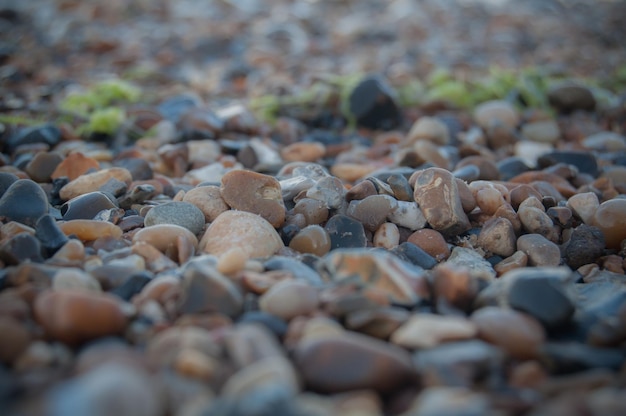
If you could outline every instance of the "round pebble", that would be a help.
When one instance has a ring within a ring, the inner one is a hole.
[[[474,110],[474,118],[478,125],[485,129],[487,129],[495,123],[501,123],[510,128],[515,128],[519,123],[519,115],[516,109],[507,101],[496,100],[492,101],[487,101],[476,106]]]
[[[486,222],[480,232],[478,239],[478,244],[484,249],[494,254],[507,257],[513,254],[516,250],[516,241],[517,241],[514,228],[510,221],[505,218],[493,218]]]
[[[34,226],[40,217],[47,213],[49,206],[47,196],[41,187],[33,181],[28,179],[21,179],[12,183],[6,190],[0,199],[0,217],[4,217],[7,221],[16,221],[30,226]]]
[[[318,225],[309,225],[297,233],[290,241],[289,246],[292,249],[302,253],[310,253],[318,256],[322,256],[330,250],[331,246],[331,241],[330,236],[325,229]]]
[[[527,234],[517,238],[517,250],[524,252],[528,257],[528,263],[532,266],[558,266],[561,261],[561,255],[559,247],[554,243],[548,240],[540,234]]]
[[[220,188],[217,186],[198,186],[186,192],[183,198],[183,202],[191,203],[201,210],[205,218],[205,222],[212,222],[222,213],[230,209],[229,207],[223,199],[221,195]]]
[[[205,216],[201,210],[194,205],[188,202],[173,201],[164,204],[160,204],[153,207],[149,210],[144,219],[144,223],[146,227],[159,224],[169,224],[178,225],[189,230],[195,235],[199,234],[203,229],[205,222]]]
[[[268,313],[288,321],[300,315],[306,315],[315,311],[318,305],[318,298],[317,289],[305,283],[293,280],[287,280],[274,285],[264,294],[259,298],[259,305],[261,310]]]
[[[64,220],[87,219],[91,220],[101,211],[118,207],[107,195],[101,192],[90,192],[71,199],[61,206],[61,214]]]
[[[606,248],[619,249],[621,243],[626,237],[626,199],[614,199],[606,201],[599,205],[591,220],[591,224],[599,228],[605,236]]]
[[[452,316],[445,316],[430,314],[416,314],[411,317],[392,334],[390,340],[394,343],[403,347],[412,349],[427,348],[432,348],[442,343],[474,338],[477,333],[477,328],[471,321],[465,318]]]
[[[422,229],[414,232],[408,237],[407,241],[414,244],[419,247],[438,261],[441,261],[447,259],[451,253],[447,243],[442,234],[435,230],[431,229]]]

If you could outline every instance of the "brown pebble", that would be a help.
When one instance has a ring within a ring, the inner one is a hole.
[[[326,148],[323,144],[316,142],[295,142],[283,148],[280,153],[283,159],[288,162],[300,161],[307,162],[314,162],[323,157],[326,152]]]
[[[109,236],[117,239],[122,236],[122,230],[114,224],[108,222],[92,220],[77,219],[58,223],[59,227],[64,234],[68,236],[74,235],[83,242],[96,240],[96,239]]]
[[[419,313],[412,316],[391,335],[390,341],[395,344],[411,349],[426,348],[432,348],[446,342],[463,340],[474,338],[477,333],[477,328],[471,321],[462,317]]]
[[[599,228],[604,235],[607,248],[615,249],[619,249],[622,242],[626,237],[626,199],[614,199],[601,203],[592,218],[592,224]]]
[[[26,327],[14,318],[7,316],[0,316],[0,334],[3,334],[0,338],[0,362],[7,365],[11,365],[27,348],[31,341],[31,336]]]
[[[446,241],[441,233],[435,230],[424,228],[426,229],[417,230],[408,237],[407,241],[416,245],[436,259],[439,262],[446,259],[450,256],[450,250]]]
[[[582,220],[585,224],[590,225],[593,219],[593,217],[600,204],[597,195],[592,192],[586,192],[577,194],[569,198],[566,205],[572,210],[573,214]]]
[[[536,198],[537,200],[541,200],[541,194],[535,190],[532,186],[525,184],[521,184],[513,188],[510,192],[510,198],[511,204],[514,209],[518,209],[521,203],[531,196]]]
[[[126,326],[127,320],[120,303],[115,296],[102,293],[70,291],[69,290],[57,291],[48,290],[38,296],[34,305],[34,312],[36,320],[43,328],[48,335],[57,340],[72,345],[77,344],[104,336],[120,334]]]
[[[376,188],[372,181],[367,180],[363,180],[356,184],[350,189],[346,192],[346,201],[351,202],[349,201],[356,200],[361,200],[369,196],[378,194]]]
[[[128,185],[132,182],[132,175],[127,169],[116,167],[105,169],[92,173],[83,175],[78,177],[67,184],[58,192],[61,199],[66,201],[86,193],[98,191],[105,184],[112,179],[122,182]]]
[[[478,239],[478,244],[484,249],[494,254],[506,257],[512,255],[516,249],[516,238],[513,226],[509,220],[505,218],[498,218],[496,217],[486,222],[480,232]]]
[[[222,213],[230,209],[229,207],[223,199],[219,187],[215,186],[198,186],[186,192],[182,200],[184,202],[188,202],[199,208],[204,214],[206,222],[212,222]]]
[[[479,178],[477,179],[491,181],[500,179],[500,173],[496,164],[491,160],[483,156],[473,155],[475,156],[469,156],[464,158],[456,164],[455,169],[459,169],[468,166],[475,166],[479,168]]]
[[[294,280],[286,280],[272,286],[267,292],[263,294],[259,300],[259,305],[261,310],[286,320],[290,320],[297,316],[310,314],[315,311],[319,303],[318,298],[317,289],[302,282]]]
[[[268,221],[274,227],[279,227],[284,223],[286,211],[282,198],[280,183],[274,178],[270,176],[251,171],[243,170],[233,170],[223,175],[220,190],[223,199],[233,209],[254,213],[259,215]]]
[[[71,182],[90,170],[97,170],[101,167],[98,161],[79,152],[73,152],[68,155],[65,158],[55,169],[51,175],[51,179],[57,179],[61,177],[67,177]]]
[[[400,240],[400,235],[399,230],[396,224],[388,222],[381,224],[375,232],[373,238],[373,243],[375,247],[382,247],[387,249],[391,249],[395,247],[399,244]]]
[[[500,276],[513,269],[526,267],[528,262],[528,258],[527,254],[522,251],[517,251],[509,257],[506,258],[495,265],[494,264],[494,269],[499,277]]]
[[[554,243],[548,240],[540,234],[525,234],[527,235],[520,236],[517,241],[517,250],[524,252],[528,257],[528,264],[531,266],[543,267],[544,266],[558,266],[561,261],[561,255],[559,247]]]
[[[198,239],[192,232],[185,228],[174,224],[158,224],[139,230],[133,237],[133,243],[142,242],[150,244],[172,259],[182,263],[192,256],[198,247]]]
[[[35,155],[25,168],[26,173],[36,182],[41,183],[51,182],[51,175],[60,163],[63,161],[63,157],[57,152],[40,152]]]
[[[293,209],[293,214],[302,214],[304,217],[307,225],[318,224],[326,222],[329,216],[329,210],[325,203],[322,201],[309,198],[299,199]]]
[[[318,225],[309,225],[297,233],[290,242],[289,247],[292,249],[302,253],[310,253],[321,257],[329,251],[331,246],[331,241],[328,232],[322,227]]]

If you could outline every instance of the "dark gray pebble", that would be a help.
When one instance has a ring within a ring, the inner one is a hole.
[[[11,185],[0,199],[0,217],[4,217],[9,221],[16,221],[34,227],[39,218],[48,212],[48,200],[46,194],[38,184],[29,179],[20,179]]]

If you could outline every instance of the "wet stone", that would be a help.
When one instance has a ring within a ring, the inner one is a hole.
[[[485,223],[479,234],[478,243],[482,248],[494,254],[507,257],[513,254],[516,250],[516,235],[513,226],[509,220],[505,218],[493,218]]]
[[[395,344],[410,349],[423,349],[432,348],[447,342],[464,340],[474,338],[477,333],[477,328],[471,321],[463,317],[451,316],[446,316],[431,314],[423,314],[414,314],[391,335],[390,341]]]
[[[396,203],[396,200],[391,197],[383,195],[372,195],[360,201],[351,201],[347,211],[348,215],[360,221],[367,230],[374,231],[385,222],[386,218],[390,214]]]
[[[205,222],[205,216],[201,210],[191,203],[178,201],[172,201],[164,204],[160,204],[153,207],[149,210],[144,219],[144,223],[146,227],[159,224],[172,224],[181,226],[189,230],[195,235],[199,234],[203,229]]]
[[[564,255],[565,261],[572,269],[576,269],[586,264],[593,263],[603,254],[605,246],[604,236],[599,228],[583,224],[574,229],[566,246]]]
[[[116,204],[103,192],[95,191],[97,192],[90,192],[76,197],[68,201],[61,206],[61,214],[64,220],[87,219],[93,219],[100,211],[115,208],[117,208]]]
[[[593,111],[596,105],[596,101],[591,91],[584,86],[569,82],[565,82],[554,86],[548,90],[548,99],[551,106],[561,113],[569,114],[577,110],[588,111]]]
[[[63,158],[59,153],[53,152],[40,152],[35,155],[25,168],[25,170],[32,180],[39,183],[51,182],[51,175],[59,164],[62,162]]]
[[[234,170],[227,173],[223,176],[220,190],[223,199],[233,209],[250,212],[259,215],[268,221],[274,227],[278,227],[282,225],[285,219],[285,207],[282,198],[280,183],[274,178],[270,176],[250,171],[240,170]]]
[[[356,119],[358,125],[370,129],[390,130],[399,125],[402,119],[402,115],[395,101],[393,92],[384,79],[377,77],[369,77],[360,81],[350,94],[349,99],[349,108],[351,113]]]
[[[470,228],[470,224],[461,204],[461,200],[456,181],[452,174],[444,169],[434,168],[430,168],[423,171],[419,171],[415,174],[414,197],[429,224],[436,230],[441,232],[445,236],[455,236],[462,233]]]
[[[409,355],[405,350],[367,336],[354,333],[347,333],[339,335],[322,337],[302,340],[296,347],[294,353],[294,362],[302,377],[307,389],[324,393],[337,393],[351,390],[364,389],[372,389],[382,393],[391,392],[411,382],[414,376]]]
[[[23,262],[30,261],[38,263],[43,261],[41,254],[41,245],[38,239],[31,235],[26,233],[22,233],[14,236],[0,246],[0,258],[5,264],[12,265],[20,264]]]
[[[35,318],[48,335],[59,341],[73,345],[104,336],[120,334],[126,326],[127,319],[123,312],[120,304],[114,296],[89,292],[79,292],[68,290],[47,291],[39,295],[35,300],[34,309]]]
[[[575,306],[567,291],[566,284],[562,281],[558,279],[550,277],[534,276],[521,276],[513,281],[508,291],[508,302],[511,307],[520,311],[527,313],[535,318],[543,324],[546,329],[551,330],[561,328],[569,323],[575,311]]]
[[[200,250],[206,253],[219,256],[232,249],[242,250],[249,258],[260,257],[266,257],[275,253],[284,246],[279,235],[269,222],[258,215],[243,211],[231,211],[220,214],[211,224],[206,231],[200,242]]]
[[[60,142],[61,138],[61,132],[59,128],[53,125],[47,125],[25,128],[21,129],[8,138],[4,144],[4,150],[10,154],[19,146],[40,143],[44,143],[52,148]]]
[[[285,320],[290,320],[299,315],[306,315],[315,311],[319,303],[317,289],[303,282],[290,280],[286,280],[272,286],[267,292],[260,297],[259,304],[261,310]]]
[[[358,221],[345,215],[338,214],[331,217],[327,222],[324,228],[329,234],[331,242],[331,250],[339,248],[350,248],[365,247],[367,244],[367,239],[365,234],[365,230],[362,224]]]
[[[30,226],[34,226],[39,218],[48,212],[49,203],[46,194],[38,184],[28,179],[21,179],[12,183],[4,193],[0,199],[0,217],[4,217],[8,221],[16,221]]]
[[[63,233],[52,216],[46,214],[37,221],[35,231],[35,237],[40,241],[42,248],[47,255],[50,256],[57,252],[68,240],[67,236]]]
[[[590,223],[599,228],[605,236],[606,248],[619,249],[622,242],[626,237],[626,199],[612,199],[602,203],[595,212]]]
[[[528,263],[532,266],[558,266],[561,262],[561,253],[558,246],[541,235],[537,234],[525,234],[527,235],[520,236],[517,241],[517,250],[524,252],[528,257]]]

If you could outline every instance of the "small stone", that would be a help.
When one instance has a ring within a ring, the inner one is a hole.
[[[326,152],[326,148],[322,143],[316,142],[296,142],[284,147],[280,153],[283,159],[288,162],[300,161],[309,162],[314,162],[323,157]]]
[[[500,174],[498,167],[494,161],[487,157],[475,155],[476,156],[468,156],[464,158],[457,163],[455,167],[456,170],[466,167],[474,167],[478,168],[478,177],[473,180],[485,180],[489,181],[494,180],[499,180],[501,175]]]
[[[114,167],[105,169],[92,173],[82,175],[71,181],[60,190],[59,195],[61,199],[66,201],[86,193],[98,191],[112,179],[114,179],[128,185],[132,182],[132,176],[130,172],[123,168]]]
[[[424,116],[419,118],[413,125],[410,130],[407,137],[407,142],[412,143],[419,139],[426,139],[438,145],[443,146],[448,144],[450,140],[450,136],[447,125],[435,117]]]
[[[374,234],[373,243],[375,247],[382,247],[387,249],[391,249],[395,247],[399,244],[400,234],[397,226],[392,223],[387,222],[380,225]]]
[[[151,281],[153,277],[151,273],[144,271],[140,271],[133,274],[122,284],[112,289],[109,293],[113,294],[117,296],[126,301],[130,301],[135,295],[139,294],[144,287]]]
[[[0,258],[6,265],[14,265],[29,261],[37,263],[43,262],[43,259],[41,255],[41,246],[39,241],[32,235],[25,233],[21,233],[12,237],[0,245]]]
[[[9,316],[0,316],[0,333],[3,335],[0,338],[0,362],[7,365],[11,365],[27,348],[30,343],[32,338],[30,332],[19,321]]]
[[[316,200],[324,202],[329,209],[336,209],[342,206],[345,196],[345,189],[342,183],[338,178],[328,176],[319,179],[316,184],[309,188],[306,192],[306,197]]]
[[[45,193],[39,185],[33,181],[28,179],[21,179],[12,183],[4,193],[0,199],[0,217],[4,217],[6,221],[16,221],[30,226],[34,226],[39,218],[48,212],[49,205],[47,197]]]
[[[358,125],[369,129],[388,130],[392,129],[398,126],[402,119],[402,115],[395,101],[394,93],[385,80],[379,77],[369,77],[360,81],[352,91],[349,96],[348,100],[350,113],[354,116]]]
[[[350,188],[346,193],[346,201],[359,200],[365,199],[367,196],[377,195],[377,190],[375,186],[372,181],[368,180],[364,180],[359,182]]]
[[[603,255],[605,246],[604,236],[599,228],[583,224],[574,229],[566,246],[564,256],[565,262],[574,270],[586,264],[594,263]]]
[[[68,240],[67,236],[63,233],[57,223],[51,215],[47,214],[41,217],[40,217],[36,224],[35,236],[40,242],[43,249],[49,257],[59,250],[62,246],[66,244]]]
[[[626,199],[612,199],[602,203],[595,212],[590,223],[599,228],[604,235],[607,248],[615,249],[619,249],[622,242],[626,237]]]
[[[223,213],[216,218],[207,229],[200,242],[200,250],[206,253],[219,256],[233,249],[240,249],[250,258],[270,256],[285,246],[280,237],[272,225],[261,216],[247,212],[230,210]]]
[[[66,236],[74,236],[83,241],[92,241],[102,237],[111,237],[116,239],[122,237],[122,230],[114,224],[107,222],[92,220],[78,219],[59,223],[59,227]]]
[[[86,219],[89,220],[93,219],[101,210],[108,210],[113,208],[117,208],[117,206],[107,195],[102,192],[97,191],[95,192],[90,192],[73,198],[62,205],[60,210],[64,220]]]
[[[561,261],[561,256],[559,247],[554,243],[548,240],[540,234],[525,234],[527,235],[520,236],[517,241],[517,250],[524,252],[528,257],[528,265],[541,267],[548,266],[558,266]]]
[[[512,207],[517,210],[524,201],[530,197],[534,197],[539,201],[541,200],[542,196],[537,190],[530,185],[526,184],[521,184],[516,186],[511,190],[509,195]]]
[[[67,265],[73,265],[80,264],[84,261],[85,255],[85,248],[83,244],[80,240],[76,239],[69,239],[48,261],[54,264]]]
[[[482,248],[494,254],[506,257],[511,256],[516,250],[516,235],[513,226],[509,220],[505,218],[493,218],[485,223],[479,234],[478,243]]]
[[[292,211],[293,215],[302,214],[307,225],[312,225],[325,223],[328,219],[329,215],[329,211],[325,202],[309,198],[302,198],[297,202]]]
[[[34,314],[37,321],[43,328],[48,335],[59,341],[72,345],[78,344],[104,336],[120,334],[126,326],[127,320],[121,305],[114,296],[91,292],[82,292],[66,290],[54,291],[50,290],[42,293],[36,298],[34,305]]]
[[[540,157],[538,161],[540,165],[548,166],[563,163],[575,166],[578,172],[588,174],[595,178],[598,174],[598,165],[595,154],[589,152],[575,151],[555,150]]]
[[[352,390],[365,389],[371,389],[383,393],[392,392],[411,382],[414,376],[409,354],[404,350],[400,348],[364,335],[353,333],[345,333],[337,335],[329,335],[305,339],[298,343],[294,352],[294,362],[307,388],[322,393],[338,393]]]
[[[58,165],[62,162],[63,158],[59,153],[53,152],[40,152],[35,155],[25,168],[25,170],[32,180],[39,183],[44,183],[51,182],[51,175]]]
[[[526,123],[522,126],[521,132],[523,136],[532,141],[544,143],[554,143],[558,141],[560,137],[560,131],[557,122],[553,120],[540,120],[542,121],[537,121]]]
[[[367,238],[365,234],[365,230],[362,223],[345,215],[338,214],[331,217],[326,224],[324,228],[329,234],[331,242],[331,250],[339,248],[350,248],[365,247],[367,244]]]
[[[561,113],[568,114],[577,110],[588,111],[593,111],[596,106],[596,101],[592,93],[587,87],[571,82],[564,82],[554,86],[548,90],[548,99],[551,106]]]
[[[212,222],[222,213],[230,209],[229,207],[223,199],[221,195],[220,188],[216,186],[198,186],[186,192],[183,198],[183,202],[191,203],[201,210],[205,218],[205,222]]]
[[[177,260],[182,263],[192,256],[198,247],[198,239],[191,231],[186,228],[173,224],[157,224],[152,226],[144,228],[135,233],[132,241],[134,245],[138,243],[146,243],[151,245],[172,259]]]
[[[429,224],[436,230],[441,232],[445,236],[457,236],[470,228],[470,223],[463,209],[456,181],[452,174],[446,170],[437,168],[430,168],[415,173],[414,197]]]
[[[416,231],[408,237],[407,241],[414,244],[436,259],[439,262],[448,258],[451,252],[442,234],[436,230],[424,228]]]
[[[528,262],[528,257],[525,252],[520,251],[516,251],[512,256],[506,258],[493,266],[498,276],[501,276],[507,272],[514,269],[527,267],[526,266]]]
[[[54,276],[52,284],[52,288],[55,290],[76,290],[90,292],[101,292],[102,290],[99,282],[90,274],[78,268],[61,268]]]
[[[387,217],[388,221],[402,227],[407,228],[410,230],[418,230],[424,228],[427,222],[425,217],[422,211],[414,201],[397,201]]]
[[[404,242],[390,250],[401,259],[409,263],[424,269],[429,270],[437,265],[437,260],[432,256],[421,248],[410,242]]]
[[[466,268],[451,267],[446,262],[433,269],[432,291],[436,299],[436,309],[440,314],[456,312],[460,311],[466,313],[472,310],[474,300],[483,285],[478,278],[471,276]]]
[[[529,141],[520,141],[515,144],[514,153],[515,157],[521,159],[525,166],[536,167],[538,163],[538,159],[542,156],[553,151],[555,147],[549,143],[545,143]]]
[[[540,235],[553,243],[559,242],[559,235],[558,228],[554,224],[550,217],[546,213],[540,209],[535,207],[521,205],[518,211],[518,216],[524,228],[528,233]]]
[[[225,396],[244,398],[253,391],[260,388],[264,388],[269,385],[279,388],[283,388],[289,394],[296,394],[300,389],[298,376],[290,361],[283,357],[268,357],[241,369],[229,378],[222,388],[221,393]]]
[[[79,152],[72,152],[59,164],[51,175],[51,179],[57,179],[63,177],[67,177],[69,181],[71,181],[83,175],[91,170],[100,170],[100,165],[98,161]]]
[[[511,307],[520,311],[527,313],[535,318],[539,321],[549,330],[556,329],[569,323],[575,311],[575,307],[566,290],[565,285],[562,281],[551,277],[538,275],[534,276],[521,276],[513,281],[508,291],[508,302]]]
[[[146,215],[144,221],[146,227],[159,224],[171,224],[178,225],[189,230],[195,235],[199,234],[203,229],[205,222],[205,217],[202,211],[194,205],[188,202],[174,201],[157,205],[151,208]]]
[[[375,231],[378,227],[384,223],[387,217],[391,212],[397,202],[394,198],[384,195],[371,195],[360,201],[351,201],[347,211],[348,215],[360,221],[367,230],[371,231]]]
[[[453,249],[451,254],[446,263],[449,267],[466,268],[472,277],[486,281],[491,281],[497,276],[491,264],[478,253],[475,250],[458,246]]]
[[[474,110],[474,118],[477,124],[484,129],[486,129],[496,123],[501,123],[510,128],[515,128],[519,123],[520,117],[513,105],[506,101],[498,100],[493,100],[482,103],[476,106]]]
[[[391,342],[400,346],[411,349],[419,349],[432,348],[444,343],[451,341],[456,341],[474,338],[477,333],[477,328],[471,321],[465,318],[453,316],[445,316],[419,313],[413,315],[391,335]]]
[[[57,145],[61,139],[61,130],[57,127],[51,124],[45,124],[45,125],[23,128],[19,130],[8,138],[4,144],[4,150],[9,154],[13,153],[18,146],[27,145],[38,143],[45,143],[51,148]]]
[[[317,308],[319,303],[317,289],[303,282],[292,280],[286,280],[272,286],[267,292],[260,297],[259,304],[261,310],[288,321],[299,315],[306,315],[314,312]]]
[[[582,145],[591,150],[612,152],[617,151],[621,151],[626,149],[626,137],[623,135],[615,132],[607,131],[603,131],[591,135],[583,139],[581,143]]]
[[[234,318],[241,314],[243,305],[243,296],[237,287],[226,277],[217,271],[217,269],[206,264],[198,260],[195,260],[186,266],[183,275],[181,286],[181,294],[178,303],[178,308],[181,314],[190,314],[218,312],[230,317]]]
[[[546,340],[546,333],[542,325],[535,319],[528,315],[509,309],[497,307],[485,307],[474,312],[471,316],[471,321],[475,324],[478,329],[478,337],[503,349],[513,357],[524,360],[538,358],[540,349]]]
[[[412,269],[409,264],[402,261],[392,254],[384,251],[370,251],[359,249],[343,249],[332,251],[324,257],[322,266],[332,281],[345,283],[358,282],[380,290],[388,296],[389,300],[397,304],[409,306],[413,305],[421,298],[428,298],[429,292],[424,276],[417,270]]]
[[[357,331],[370,336],[385,340],[389,338],[393,332],[397,330],[409,317],[410,313],[404,309],[396,307],[386,307],[374,309],[361,309],[348,313],[345,318],[345,324],[347,329]]]
[[[318,225],[309,225],[297,233],[291,240],[289,244],[290,248],[302,253],[310,253],[321,257],[322,256],[330,251],[331,245],[331,241],[330,236],[325,229]]]
[[[250,171],[242,170],[234,170],[225,174],[222,178],[222,184],[220,189],[222,197],[227,204],[233,209],[250,212],[259,215],[268,221],[274,227],[279,227],[284,223],[286,210],[282,198],[280,183],[274,178],[270,176]]]

